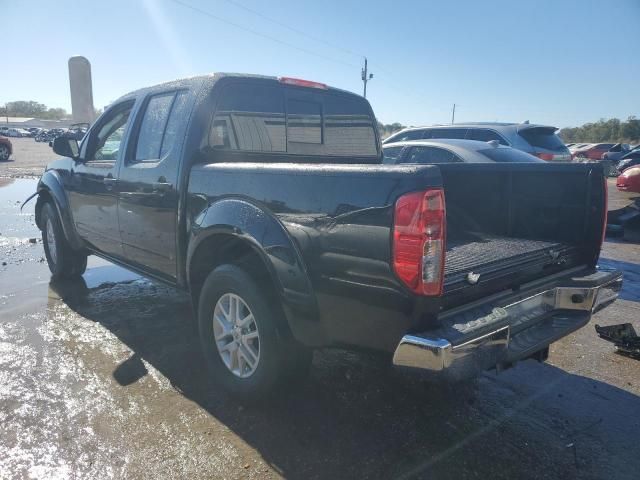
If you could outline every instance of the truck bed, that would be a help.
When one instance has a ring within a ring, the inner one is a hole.
[[[445,268],[445,275],[446,281],[454,281],[461,275],[466,275],[471,272],[480,273],[500,268],[504,268],[514,264],[546,259],[551,260],[550,252],[564,253],[573,248],[567,243],[500,236],[483,233],[471,233],[463,237],[459,237],[448,241],[447,246]]]

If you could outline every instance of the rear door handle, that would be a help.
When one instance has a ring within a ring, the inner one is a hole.
[[[117,179],[116,179],[111,176],[108,176],[103,178],[103,183],[105,186],[106,190],[110,191],[112,190],[114,185],[117,183]]]
[[[163,182],[155,182],[153,183],[152,184],[152,188],[154,192],[163,193],[165,193],[171,190],[172,186],[172,184],[171,183]]]

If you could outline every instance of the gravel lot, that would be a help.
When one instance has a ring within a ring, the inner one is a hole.
[[[640,332],[640,231],[630,231],[626,238],[605,242],[601,263],[625,270],[625,287],[618,302],[596,315],[589,325],[552,346],[548,363],[528,361],[498,375],[488,372],[471,384],[446,387],[425,383],[419,375],[401,375],[379,358],[339,351],[317,351],[310,379],[298,390],[267,406],[244,408],[217,390],[204,373],[197,341],[189,325],[192,313],[186,296],[92,257],[82,282],[51,282],[37,229],[33,225],[33,202],[21,214],[18,203],[35,189],[35,179],[0,179],[0,478],[505,478],[637,479],[640,468],[640,362],[614,353],[612,346],[597,337],[592,325],[632,322]],[[16,152],[13,162],[0,166],[0,176],[36,174],[53,155],[48,146],[29,139],[15,139]],[[610,187],[610,208],[626,205],[630,198]]]
[[[48,143],[49,142],[36,142],[31,138],[9,138],[13,145],[13,153],[8,161],[4,162],[0,162],[0,177],[20,177],[37,176],[41,175],[47,163],[56,157]]]

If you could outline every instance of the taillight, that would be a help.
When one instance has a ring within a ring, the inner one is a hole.
[[[545,153],[536,153],[535,156],[536,156],[542,160],[548,161],[552,161],[554,157],[554,155],[553,154]]]
[[[395,273],[404,284],[414,292],[423,295],[441,295],[443,290],[443,283],[446,233],[445,210],[445,201],[442,189],[431,189],[426,191],[409,193],[402,196],[396,201],[395,210],[393,240],[393,265]]]

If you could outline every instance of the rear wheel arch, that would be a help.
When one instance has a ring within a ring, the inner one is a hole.
[[[200,241],[188,260],[188,270],[187,270],[189,286],[194,306],[198,305],[200,291],[208,275],[216,268],[222,265],[229,264],[239,267],[252,277],[267,293],[270,299],[277,302],[278,306],[282,308],[281,287],[273,270],[269,267],[268,262],[255,246],[248,240],[229,233],[213,233]]]

